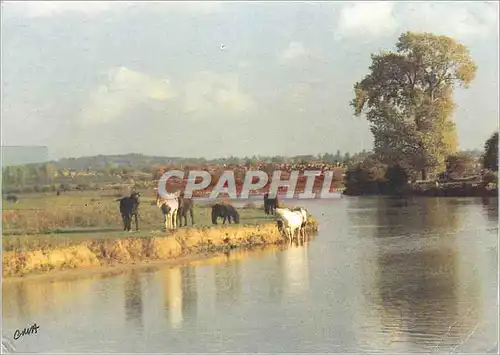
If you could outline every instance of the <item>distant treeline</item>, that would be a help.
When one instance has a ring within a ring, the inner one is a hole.
[[[342,153],[338,149],[335,154],[327,153],[316,155],[302,155],[290,157],[280,156],[267,156],[237,157],[232,156],[223,158],[208,159],[202,158],[164,157],[156,156],[151,156],[139,154],[109,155],[101,155],[89,157],[69,158],[65,158],[55,161],[45,162],[56,169],[65,169],[77,171],[92,170],[110,170],[114,168],[127,168],[135,170],[147,169],[152,166],[158,166],[186,164],[191,164],[200,165],[204,164],[213,165],[245,165],[243,164],[256,165],[262,163],[289,164],[307,163],[320,161],[329,164],[341,163],[346,164],[360,160],[372,153],[363,149],[363,151],[352,155],[349,153]],[[44,164],[29,164],[24,166],[31,168],[39,167]]]
[[[324,164],[344,168],[357,164],[373,153],[364,150],[352,155],[338,151],[334,154],[328,153],[316,155],[303,155],[291,157],[275,156],[257,156],[240,158],[234,157],[212,159],[196,158],[162,157],[156,157],[137,154],[115,155],[101,155],[93,157],[87,157],[64,159],[38,164],[32,164],[3,167],[3,184],[2,188],[4,193],[41,192],[96,189],[103,188],[117,188],[124,184],[140,187],[148,187],[153,186],[161,171],[168,169],[198,169],[221,170],[224,166],[237,169],[245,166],[255,168],[265,165],[278,165],[285,164],[289,166],[316,164]]]

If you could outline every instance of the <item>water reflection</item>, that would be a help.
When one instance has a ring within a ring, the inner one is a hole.
[[[10,284],[2,283],[2,316],[7,317],[32,319],[41,313],[55,311],[60,311],[72,303],[85,300],[85,295],[89,290],[95,278],[79,278],[77,283],[74,279],[58,280],[32,280],[17,282]]]
[[[498,198],[488,197],[487,196],[482,198],[482,205],[486,215],[489,221],[498,223],[499,207],[499,205]]]
[[[180,268],[167,268],[163,270],[164,290],[164,306],[167,318],[173,328],[179,328],[182,326],[183,318],[182,295],[182,274]]]
[[[283,252],[284,248],[277,248],[272,251],[272,257],[268,258],[267,266],[266,268],[267,272],[265,276],[267,280],[268,290],[268,296],[270,300],[277,301],[281,301],[284,296],[284,292],[283,292],[285,284],[284,274],[285,268],[283,265],[283,258],[280,256]]]
[[[295,244],[277,255],[278,264],[279,264],[281,268],[284,287],[284,292],[282,293],[283,299],[285,299],[291,296],[297,296],[304,295],[309,288],[308,250],[308,244],[306,241],[305,243]]]
[[[182,312],[184,317],[196,318],[198,311],[197,303],[198,301],[197,280],[196,275],[196,268],[192,266],[181,267],[182,283]]]
[[[172,327],[177,329],[181,327],[184,321],[189,318],[196,319],[198,311],[198,296],[196,274],[196,266],[187,266],[172,268],[166,268],[161,271],[163,280],[164,306],[167,318]]]
[[[220,263],[214,265],[214,278],[216,290],[216,303],[226,306],[229,304],[234,304],[240,300],[242,291],[242,261],[238,259],[230,260],[228,254],[226,262]]]
[[[458,206],[439,199],[421,200],[410,208],[396,209],[391,208],[392,201],[380,200],[377,212],[378,224],[388,228],[403,225],[412,233],[394,238],[394,234],[388,234],[385,228],[375,228],[376,282],[378,293],[372,296],[380,311],[383,327],[389,334],[390,342],[400,342],[405,338],[419,350],[450,346],[459,343],[464,329],[477,323],[478,316],[477,295],[480,291],[475,278],[464,280],[465,275],[459,268],[460,257],[456,237],[459,226]],[[464,283],[470,286],[468,290],[463,288]],[[461,327],[454,327],[459,322]],[[476,308],[476,312],[469,311]]]
[[[465,203],[456,199],[408,199],[406,204],[396,201],[379,203],[377,198],[345,199],[317,207],[323,229],[314,243],[283,250],[240,252],[191,264],[189,268],[137,269],[140,275],[128,274],[82,278],[59,282],[26,282],[7,285],[3,291],[3,329],[8,334],[35,321],[43,327],[43,336],[26,338],[14,344],[19,352],[66,352],[74,349],[78,352],[162,352],[167,347],[169,352],[231,351],[264,352],[291,351],[309,353],[321,351],[367,352],[484,352],[495,344],[498,332],[497,273],[497,241],[495,222],[487,222],[487,207],[481,205],[480,200]]]
[[[124,286],[124,297],[125,315],[126,321],[130,321],[135,322],[138,327],[143,328],[143,303],[142,298],[143,294],[141,279],[141,274],[137,270],[133,270],[127,274],[129,275],[125,275],[126,279]]]

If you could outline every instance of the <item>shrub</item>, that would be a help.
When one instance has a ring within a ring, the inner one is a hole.
[[[407,184],[409,176],[408,172],[404,168],[397,164],[389,166],[381,162],[374,156],[370,156],[362,162],[348,169],[345,182],[346,189],[344,193],[347,195],[395,194],[400,193]]]

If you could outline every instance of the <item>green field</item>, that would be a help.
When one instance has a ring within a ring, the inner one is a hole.
[[[141,196],[139,232],[125,232],[124,233],[117,198],[126,194],[117,194],[113,191],[65,192],[58,196],[53,193],[23,194],[18,196],[19,200],[15,203],[6,201],[4,196],[2,213],[3,231],[2,245],[4,251],[17,250],[31,250],[35,248],[49,248],[54,246],[69,245],[92,239],[115,238],[138,236],[168,236],[163,231],[163,215],[156,205],[153,190],[142,190]],[[255,224],[274,220],[272,216],[265,215],[261,206],[250,206],[238,209],[240,214],[240,224]],[[195,227],[211,227],[211,210],[209,204],[195,204],[194,213]],[[188,226],[191,226],[191,220],[188,215]],[[131,225],[135,231],[135,222]],[[223,223],[219,218],[218,224]]]

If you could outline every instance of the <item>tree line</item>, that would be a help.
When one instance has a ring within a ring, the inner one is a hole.
[[[75,188],[82,189],[94,189],[100,184],[110,183],[137,182],[147,185],[148,181],[156,180],[160,171],[166,168],[173,169],[186,168],[195,169],[210,166],[250,166],[255,167],[261,164],[300,164],[321,163],[343,167],[354,165],[363,160],[373,152],[364,150],[355,154],[345,153],[338,150],[335,154],[329,153],[314,155],[304,155],[292,157],[274,156],[232,157],[212,159],[194,158],[185,158],[151,157],[138,154],[133,154],[117,156],[107,156],[87,157],[48,162],[41,164],[32,164],[4,167],[2,173],[4,190],[19,192],[46,192],[59,190],[63,191]]]

